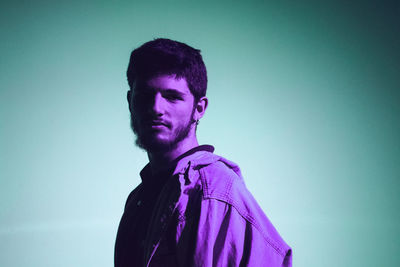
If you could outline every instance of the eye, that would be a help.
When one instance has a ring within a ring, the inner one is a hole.
[[[171,93],[168,93],[164,95],[164,98],[169,99],[167,100],[174,101],[183,100],[183,99],[180,95]]]
[[[148,92],[144,91],[137,91],[139,92],[135,92],[134,97],[135,99],[140,100],[145,100],[151,98],[152,94]]]

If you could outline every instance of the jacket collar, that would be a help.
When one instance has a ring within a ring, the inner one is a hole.
[[[164,172],[156,176],[162,176],[164,177],[181,173],[181,174],[185,173],[190,166],[194,167],[200,165],[208,165],[216,161],[220,157],[213,155],[214,147],[210,145],[200,145],[188,151],[181,155],[171,162],[170,167]],[[143,183],[154,179],[158,180],[157,177],[152,177],[149,163],[141,170],[140,175]]]

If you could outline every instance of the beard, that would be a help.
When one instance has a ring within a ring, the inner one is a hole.
[[[136,137],[135,144],[140,148],[144,149],[145,151],[154,153],[165,152],[175,149],[178,143],[185,139],[188,136],[194,122],[193,116],[195,111],[195,107],[193,107],[189,120],[182,125],[179,125],[173,132],[171,136],[168,140],[160,140],[155,137],[154,133],[142,131],[143,123],[141,124],[137,118],[131,112],[130,120],[131,128],[134,133]]]

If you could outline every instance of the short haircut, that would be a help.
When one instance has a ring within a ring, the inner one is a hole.
[[[175,75],[177,79],[181,78],[185,78],[189,88],[195,99],[197,101],[202,97],[206,95],[207,85],[207,73],[206,68],[199,50],[192,47],[184,43],[164,38],[159,38],[145,43],[139,47],[132,51],[127,71],[127,77],[130,88],[133,89],[133,85],[138,78],[143,79],[150,79],[157,75]]]

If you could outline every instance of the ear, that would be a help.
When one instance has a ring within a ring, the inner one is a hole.
[[[127,98],[129,110],[131,111],[131,102],[132,92],[133,91],[129,90],[127,92]]]
[[[195,110],[194,119],[197,120],[201,119],[204,115],[208,105],[208,98],[204,96],[200,98],[195,107]]]

